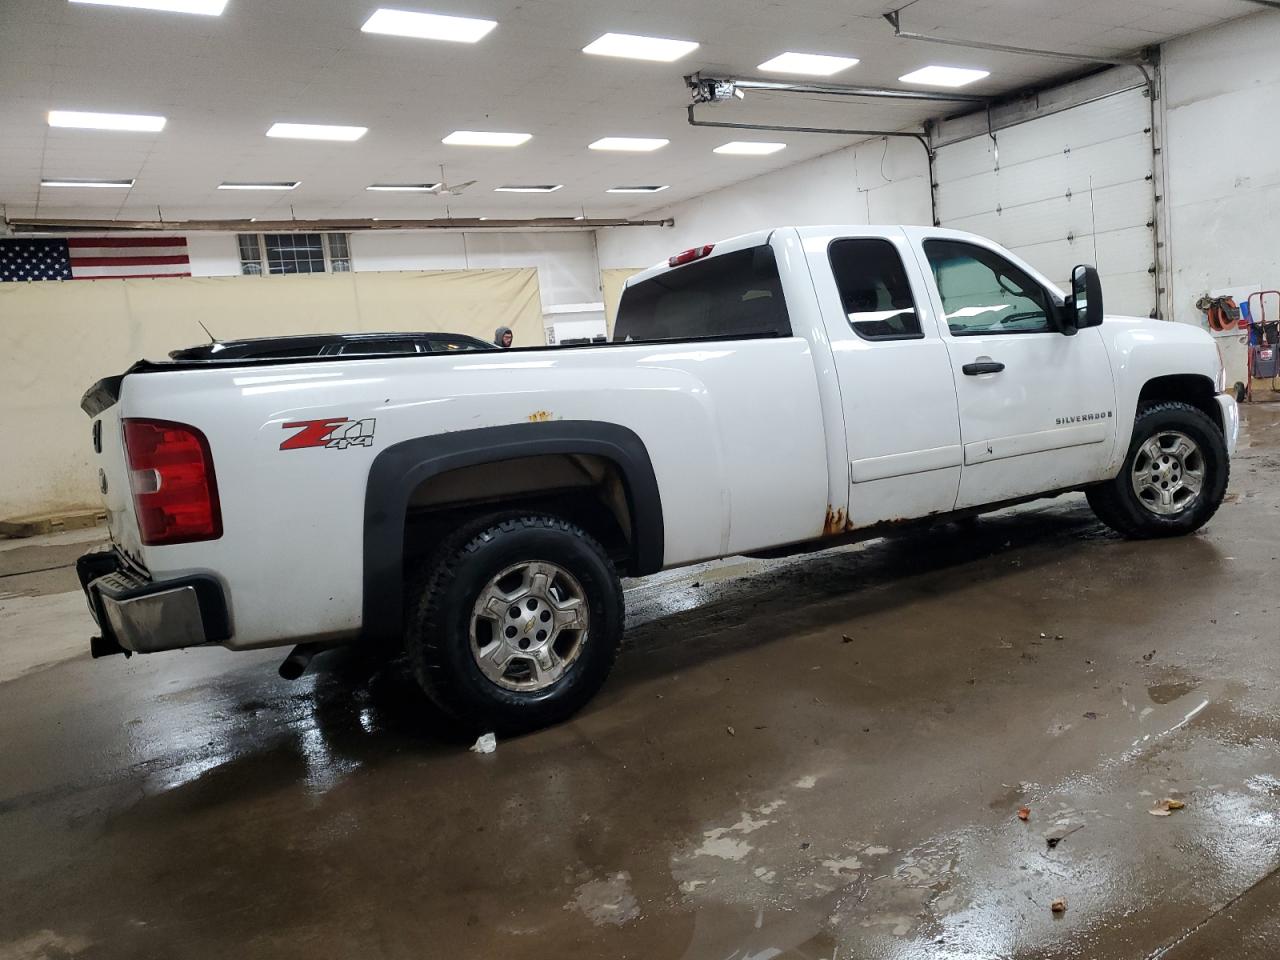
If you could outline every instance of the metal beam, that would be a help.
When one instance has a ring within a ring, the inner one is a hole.
[[[1151,61],[1143,56],[1113,57],[1100,57],[1057,51],[1013,46],[974,40],[964,40],[924,34],[903,30],[900,24],[901,9],[884,14],[885,19],[894,27],[894,35],[899,38],[1012,54],[1050,58],[1081,63],[1126,66],[1137,66]],[[1267,2],[1267,0],[1253,0],[1253,2]],[[1280,6],[1280,2],[1275,2],[1270,5]]]
[[[458,230],[592,230],[603,227],[654,226],[674,226],[674,219],[637,220],[626,218],[592,218],[552,217],[517,219],[444,218],[425,220],[399,219],[336,219],[271,221],[240,219],[208,220],[104,220],[13,217],[7,221],[15,233],[71,233],[81,231],[146,231],[270,233]]]
[[[899,137],[915,139],[925,147],[927,152],[930,148],[926,136],[920,132],[885,130],[811,127],[788,125],[748,123],[741,122],[700,120],[694,116],[695,104],[689,104],[687,108],[688,122],[693,126],[739,129],[774,132],[792,132],[869,137]]]

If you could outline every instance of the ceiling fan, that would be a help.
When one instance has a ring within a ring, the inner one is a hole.
[[[466,189],[478,182],[474,179],[452,185],[448,184],[443,164],[439,164],[441,173],[440,182],[429,191],[435,195],[446,197],[460,197]]]

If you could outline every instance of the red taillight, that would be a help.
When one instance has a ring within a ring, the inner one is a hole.
[[[668,263],[670,267],[676,267],[700,259],[709,255],[714,250],[714,244],[708,244],[702,246],[691,248],[669,258]]]
[[[158,420],[124,419],[123,426],[131,488],[143,544],[150,546],[216,539],[222,535],[222,524],[212,458],[206,437],[198,429],[184,424]]]

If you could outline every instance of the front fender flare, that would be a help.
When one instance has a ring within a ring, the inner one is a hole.
[[[661,499],[654,469],[641,437],[626,427],[606,422],[569,420],[496,426],[410,439],[387,447],[374,458],[368,477],[364,510],[362,631],[366,637],[397,638],[403,627],[404,531],[412,491],[431,478],[455,469],[525,457],[554,454],[597,455],[614,463],[623,475],[632,522],[632,552],[636,574],[658,572],[663,566],[664,536]]]

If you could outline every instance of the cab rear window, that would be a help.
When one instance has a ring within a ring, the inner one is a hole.
[[[791,336],[791,330],[773,250],[766,244],[697,261],[628,287],[620,300],[613,338],[615,342],[720,338],[762,338]]]

